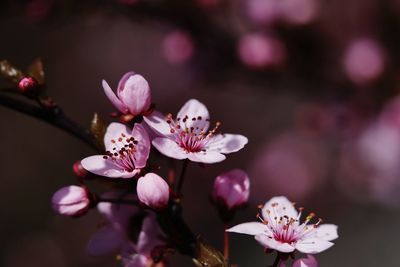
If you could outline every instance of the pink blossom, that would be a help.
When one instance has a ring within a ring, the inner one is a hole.
[[[122,204],[118,204],[106,202],[101,202],[97,205],[98,211],[105,217],[105,222],[90,239],[87,248],[89,254],[95,256],[104,255],[124,248],[130,246],[130,242],[128,232],[129,225],[133,217],[138,214],[139,211],[137,206]],[[117,192],[109,192],[104,194],[103,194],[101,198],[119,199],[123,193]],[[123,199],[136,200],[136,197],[132,195],[126,195]]]
[[[145,78],[142,76],[133,72],[128,72],[123,76],[119,82],[117,90],[117,96],[113,91],[105,80],[102,81],[103,88],[106,95],[109,99],[119,111],[123,114],[130,114],[134,116],[140,115],[147,112],[149,110],[151,103],[151,93],[149,85]]]
[[[286,55],[284,44],[278,39],[274,37],[258,33],[254,33],[250,34],[247,34],[242,37],[239,42],[238,48],[238,52],[240,60],[246,65],[253,68],[262,68],[266,67],[279,66],[284,62]]]
[[[150,151],[150,141],[147,133],[141,124],[136,123],[134,127],[131,131],[126,125],[119,123],[111,123],[108,127],[104,139],[106,151],[105,155],[98,155],[87,157],[81,161],[82,166],[88,171],[98,175],[113,178],[130,178],[139,173],[141,169],[145,167]]]
[[[319,266],[317,260],[311,255],[307,255],[307,258],[302,258],[297,260],[293,263],[292,267],[317,267]]]
[[[151,256],[152,250],[158,246],[164,245],[164,241],[165,237],[157,222],[155,214],[151,213],[144,219],[137,243],[126,248],[122,253],[122,260],[123,266],[128,267],[135,267],[164,266],[162,262],[157,265],[153,260]]]
[[[229,232],[233,232],[251,235],[255,236],[255,238],[263,247],[285,253],[290,253],[296,250],[308,254],[313,254],[321,252],[329,248],[334,245],[331,241],[338,237],[336,225],[328,224],[324,224],[320,225],[321,220],[313,224],[309,224],[315,215],[311,213],[307,216],[304,222],[300,224],[300,219],[303,211],[298,212],[290,201],[285,197],[274,197],[265,204],[261,211],[262,215],[258,217],[262,222],[250,222],[237,225],[227,230]]]
[[[250,183],[248,175],[243,171],[239,169],[235,169],[228,172],[222,174],[218,176],[215,180],[212,195],[214,202],[218,203],[222,202],[223,206],[227,207],[229,209],[233,209],[239,207],[243,205],[248,201],[250,190]]]
[[[82,187],[73,185],[71,186],[64,187],[60,189],[53,195],[52,200],[52,204],[53,210],[59,214],[67,216],[78,216],[83,214],[87,212],[89,208],[90,203],[90,199],[89,199],[87,190]]]
[[[351,81],[357,84],[362,84],[370,82],[376,79],[383,73],[384,67],[384,63],[383,52],[381,47],[378,42],[372,39],[363,38],[353,40],[347,49],[344,56],[343,63],[344,69]]]
[[[224,154],[237,152],[247,144],[248,140],[245,136],[233,134],[224,134],[216,133],[221,123],[216,123],[215,129],[209,130],[209,113],[205,105],[195,99],[191,99],[184,105],[178,113],[176,120],[169,114],[165,119],[159,113],[154,113],[144,119],[148,125],[161,135],[152,141],[153,146],[161,153],[168,157],[179,159],[188,159],[195,162],[210,163],[214,163],[222,161],[226,158]]]
[[[316,17],[318,10],[317,2],[314,0],[279,0],[280,12],[282,19],[290,23],[295,24],[306,24],[312,21]]]
[[[147,173],[146,175],[138,179],[137,186],[137,194],[140,201],[150,207],[157,209],[161,209],[168,205],[169,197],[169,187],[163,178],[154,173]]]
[[[194,45],[191,36],[187,33],[183,31],[177,30],[167,34],[164,39],[162,43],[162,51],[163,55],[168,62],[172,64],[181,64],[187,61],[193,56],[194,52]]]
[[[280,14],[279,3],[277,0],[247,0],[245,1],[247,14],[248,15],[250,19],[257,23],[266,24],[272,23],[278,19]]]

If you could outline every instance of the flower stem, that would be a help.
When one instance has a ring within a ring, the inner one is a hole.
[[[278,267],[279,264],[281,260],[280,253],[278,252],[274,262],[271,266],[272,267]]]
[[[225,222],[224,227],[224,256],[225,260],[227,260],[228,262],[229,256],[229,234],[226,230],[228,229],[228,226]]]
[[[178,197],[182,196],[181,195],[181,193],[184,181],[187,168],[189,162],[186,158],[186,160],[184,160],[182,167],[181,175],[180,175],[178,183],[177,190],[176,192]]]

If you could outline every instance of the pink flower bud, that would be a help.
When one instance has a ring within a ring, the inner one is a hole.
[[[29,97],[31,97],[33,98],[37,96],[39,92],[39,87],[38,83],[33,77],[27,76],[25,77],[24,77],[19,81],[18,86],[19,91]]]
[[[151,103],[151,93],[149,85],[145,78],[142,76],[133,72],[127,72],[121,79],[118,85],[117,96],[113,91],[105,80],[103,80],[103,88],[106,95],[109,99],[120,112],[124,114],[131,114],[134,116],[142,114],[149,110]]]
[[[152,173],[149,173],[144,176],[138,179],[137,186],[137,194],[140,201],[150,207],[157,209],[161,209],[165,207],[168,203],[169,199],[169,187],[165,180],[156,174]]]
[[[311,255],[307,255],[307,258],[302,258],[297,260],[293,263],[292,267],[318,267],[318,263],[316,259]]]
[[[250,183],[248,175],[243,171],[239,169],[235,169],[228,172],[222,174],[215,179],[212,197],[215,203],[223,205],[230,210],[241,206],[245,204],[248,200],[250,191]]]
[[[52,200],[52,206],[54,211],[60,215],[71,216],[73,217],[82,215],[88,211],[90,202],[87,191],[85,188],[77,186],[68,186],[60,189],[53,195]]]

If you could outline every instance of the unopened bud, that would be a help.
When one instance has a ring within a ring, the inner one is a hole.
[[[30,98],[34,98],[38,96],[39,92],[39,85],[37,81],[32,77],[28,76],[24,76],[18,83],[18,87],[19,91],[25,95]]]
[[[52,204],[53,210],[57,213],[61,215],[75,217],[85,214],[88,210],[90,205],[90,201],[87,190],[82,187],[72,185],[71,186],[64,187],[60,189],[53,195],[52,200]]]

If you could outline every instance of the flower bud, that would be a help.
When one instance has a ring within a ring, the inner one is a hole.
[[[161,209],[168,205],[169,197],[169,187],[165,180],[156,174],[152,173],[149,173],[144,176],[140,178],[137,183],[137,194],[140,201],[150,207],[157,209]]]
[[[78,161],[76,161],[73,165],[73,171],[76,176],[80,178],[85,178],[87,176],[88,172],[86,169],[84,169],[82,165],[80,160]]]
[[[31,98],[36,98],[39,92],[39,85],[37,81],[32,77],[28,76],[24,76],[18,83],[18,88],[20,92],[27,96]]]
[[[53,195],[52,200],[52,206],[54,211],[59,214],[62,215],[74,217],[82,215],[86,213],[89,209],[90,201],[87,190],[83,187],[71,185],[71,186],[64,187],[60,189]]]
[[[117,92],[116,96],[106,81],[103,80],[103,86],[105,93],[109,99],[119,111],[123,114],[130,114],[136,116],[145,113],[150,109],[151,103],[151,93],[149,85],[145,78],[142,76],[133,72],[127,72],[121,79],[118,85]]]
[[[318,267],[318,263],[316,259],[311,255],[307,255],[307,258],[302,258],[297,260],[293,263],[292,267]]]
[[[212,195],[213,200],[219,207],[222,206],[226,209],[230,210],[234,209],[243,205],[247,202],[249,197],[249,193],[250,183],[248,175],[243,171],[239,169],[235,169],[228,172],[222,174],[215,179]]]

